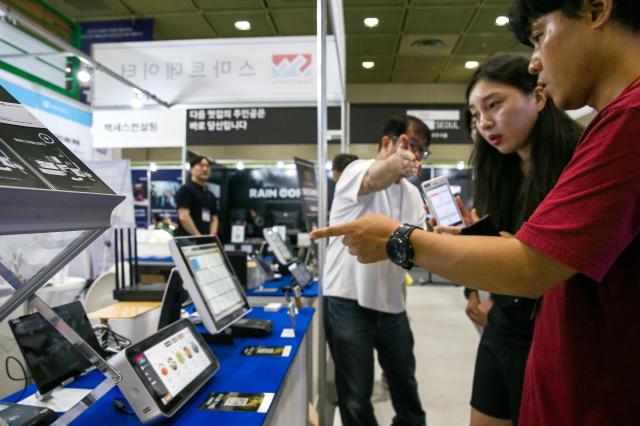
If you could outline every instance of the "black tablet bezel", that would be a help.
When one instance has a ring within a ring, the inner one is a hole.
[[[80,376],[88,369],[92,366],[91,362],[74,347],[78,356],[77,358],[84,361],[84,368],[70,370],[65,374],[60,375],[49,381],[43,382],[39,376],[34,374],[29,368],[34,383],[40,394],[43,395],[53,390],[69,379]],[[19,339],[21,338],[16,332],[16,327],[21,323],[28,321],[41,321],[45,329],[49,328],[57,332],[54,326],[46,320],[43,315],[38,312],[18,317],[9,321],[9,323],[19,349],[26,363],[27,355],[23,350],[23,345],[21,345]],[[57,306],[52,309],[62,318],[60,311],[74,304],[82,304],[79,301],[69,302],[69,303]],[[85,318],[90,327],[90,323],[83,308],[81,312]],[[61,338],[73,348],[73,344],[61,335]],[[94,334],[94,344],[99,344]],[[91,345],[94,350],[101,351],[92,345]],[[76,329],[76,334],[80,334]],[[67,313],[70,310],[66,309]],[[87,341],[88,344],[92,343]]]
[[[173,415],[196,391],[208,381],[215,372],[217,372],[220,366],[219,362],[210,348],[192,323],[186,319],[182,319],[165,327],[153,335],[125,349],[126,359],[130,366],[135,372],[143,385],[158,407],[164,415],[169,416]],[[166,406],[162,401],[160,396],[156,394],[153,388],[149,387],[140,368],[135,361],[136,356],[143,354],[148,349],[162,342],[172,335],[187,328],[189,329],[201,348],[206,348],[205,352],[210,361],[210,365],[204,370],[188,385],[179,392]]]
[[[236,275],[234,270],[219,239],[215,236],[192,236],[190,237],[178,237],[173,240],[184,263],[189,274],[191,280],[195,285],[201,300],[205,304],[212,321],[219,332],[239,318],[247,314],[251,309],[248,299],[240,282]],[[198,283],[189,265],[188,259],[184,256],[183,247],[207,245],[208,244],[216,244],[223,256],[227,268],[237,289],[240,293],[244,302],[242,306],[218,320],[215,319],[213,312]]]

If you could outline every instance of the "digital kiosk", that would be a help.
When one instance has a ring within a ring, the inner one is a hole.
[[[217,237],[212,236],[175,237],[169,244],[170,251],[185,286],[201,318],[202,323],[209,333],[214,334],[222,331],[251,311],[249,303],[245,294]]]
[[[194,325],[184,318],[167,326],[153,335],[123,350],[113,358],[113,364],[121,373],[123,378],[118,386],[142,423],[155,423],[172,416],[212,377],[219,368],[219,362]]]

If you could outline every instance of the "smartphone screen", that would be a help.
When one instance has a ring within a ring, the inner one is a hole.
[[[434,185],[428,184],[432,181],[424,182],[422,186],[427,198],[430,211],[435,218],[438,225],[447,226],[454,226],[461,225],[463,222],[454,198],[446,181]]]

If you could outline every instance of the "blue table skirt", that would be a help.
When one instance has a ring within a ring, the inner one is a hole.
[[[211,346],[220,363],[220,369],[208,383],[184,406],[171,418],[163,424],[188,425],[262,425],[269,413],[254,413],[207,411],[198,409],[212,391],[230,392],[261,393],[265,392],[276,393],[273,403],[269,411],[273,410],[287,373],[300,347],[302,340],[310,325],[315,309],[305,307],[296,318],[295,338],[280,338],[283,328],[291,328],[292,325],[285,308],[276,313],[266,312],[261,308],[254,308],[248,318],[268,319],[273,321],[273,331],[270,336],[262,338],[235,338],[233,345],[215,345]],[[124,397],[116,386],[74,421],[73,425],[106,426],[116,425],[121,426],[141,424],[136,416],[119,412],[113,407],[112,399]],[[292,352],[289,357],[255,356],[244,356],[240,353],[243,347],[251,345],[277,346],[292,345]],[[92,371],[69,385],[74,388],[93,388],[105,378],[98,371]],[[35,386],[31,385],[24,397],[36,392]],[[5,398],[8,401],[14,401],[17,394]]]

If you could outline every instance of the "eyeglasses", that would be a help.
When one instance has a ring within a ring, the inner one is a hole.
[[[416,154],[419,159],[424,160],[431,154],[431,152],[429,148],[425,147],[417,141],[415,139],[411,139],[409,142],[409,146],[410,150]]]
[[[426,147],[415,138],[410,138],[408,144],[410,150],[415,154],[418,159],[422,161],[426,159],[431,153],[430,149]],[[395,136],[390,136],[391,140],[395,143],[398,141],[399,137]]]

